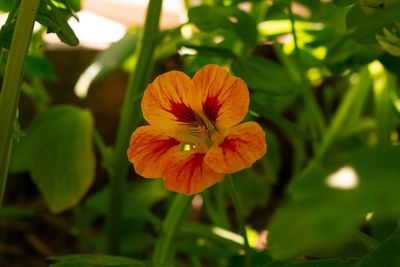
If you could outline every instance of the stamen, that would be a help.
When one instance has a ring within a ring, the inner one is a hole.
[[[222,135],[217,131],[213,122],[205,115],[200,115],[190,108],[188,108],[185,106],[180,106],[178,104],[175,110],[177,117],[177,121],[179,121],[181,125],[188,129],[188,134],[194,137],[194,143],[190,143],[190,150],[199,150],[207,149],[215,143],[220,143]]]

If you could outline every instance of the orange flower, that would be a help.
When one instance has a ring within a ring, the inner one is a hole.
[[[159,76],[145,90],[141,105],[144,117],[150,125],[137,128],[131,136],[130,145],[127,152],[129,161],[133,163],[136,172],[146,178],[155,178],[162,177],[165,185],[169,190],[191,195],[202,191],[223,179],[224,175],[248,168],[266,153],[265,133],[256,122],[247,122],[239,124],[247,114],[249,102],[249,94],[246,84],[239,78],[232,76],[224,69],[216,65],[206,65],[198,71],[192,79],[182,72],[176,71],[171,71]]]

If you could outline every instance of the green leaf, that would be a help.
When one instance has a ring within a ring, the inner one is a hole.
[[[28,170],[33,180],[38,187],[51,211],[54,212],[60,212],[77,204],[86,193],[94,180],[95,170],[95,157],[92,144],[93,126],[93,118],[89,112],[72,106],[57,106],[59,107],[50,108],[38,114],[34,119],[26,131],[26,138],[21,138],[21,142],[15,144],[11,166],[12,171],[19,171]]]
[[[360,44],[350,38],[346,36],[335,41],[331,46],[328,51],[324,61],[325,65],[329,67],[335,74],[339,74],[349,69],[353,68],[358,69],[362,65],[368,64],[379,57],[383,52],[381,48],[378,44]]]
[[[400,75],[400,68],[397,66],[400,66],[400,57],[393,56],[387,53],[384,53],[379,59],[379,61],[383,64],[386,69],[397,75]]]
[[[295,261],[289,262],[275,261],[268,264],[263,267],[354,267],[358,260],[354,259],[320,259],[318,260],[313,260],[301,261],[293,262]]]
[[[232,70],[235,74],[243,79],[247,84],[251,88],[267,94],[273,95],[286,96],[291,94],[296,86],[294,84],[291,80],[287,71],[280,65],[268,59],[255,56],[247,58],[235,60],[232,65]]]
[[[400,168],[398,161],[400,154],[400,147],[392,147],[385,149],[366,149],[352,152],[346,151],[345,155],[335,158],[336,164],[326,163],[326,167],[315,164],[293,180],[289,188],[289,193],[291,200],[281,207],[274,215],[269,228],[270,232],[270,251],[276,258],[285,258],[307,253],[312,253],[338,245],[353,237],[353,231],[360,223],[365,214],[371,211],[380,216],[391,218],[397,218],[400,213],[400,196],[397,190],[400,186],[398,175]],[[336,176],[342,176],[341,179],[351,179],[355,182],[349,187],[334,186],[328,182]]]
[[[54,70],[51,64],[48,60],[43,57],[34,56],[30,55],[27,59],[26,66],[25,70],[27,75],[33,78],[33,77],[45,79],[52,81],[56,81],[56,75]]]
[[[70,9],[71,9],[71,10],[76,12],[81,10],[82,6],[81,4],[81,0],[63,0],[64,4]]]
[[[122,237],[121,251],[128,254],[133,252],[138,253],[142,253],[152,245],[154,240],[154,236],[144,232],[145,221],[154,223],[155,215],[152,215],[150,210],[153,205],[166,197],[168,193],[163,186],[161,179],[156,179],[151,181],[147,180],[136,181],[127,183],[125,189],[123,202],[121,235]],[[91,223],[98,217],[104,218],[108,215],[109,201],[109,196],[110,188],[106,187],[101,190],[89,196],[83,205],[85,213],[85,220]],[[106,248],[107,240],[101,231],[92,243],[100,251]]]
[[[363,258],[355,267],[394,267],[400,266],[400,236],[398,232],[393,235],[387,239],[380,244],[379,247],[374,250],[368,255]]]
[[[259,252],[251,251],[250,255],[250,259],[251,267],[264,267],[266,263],[268,263],[272,261],[270,254],[264,251]],[[241,267],[245,266],[244,256],[236,254],[232,257],[231,258],[228,267]]]
[[[122,38],[118,41],[112,44],[109,48],[97,55],[93,62],[92,62],[80,76],[77,82],[76,87],[76,91],[80,93],[82,96],[86,96],[90,86],[94,82],[100,80],[122,65],[127,58],[135,52],[138,35],[138,30],[132,33],[128,33]]]
[[[9,12],[13,7],[16,1],[4,0],[0,0],[0,10],[5,12]]]
[[[272,133],[269,133],[267,137],[268,151],[267,155],[254,163],[252,167],[244,170],[237,173],[233,174],[233,179],[240,205],[241,205],[244,216],[249,215],[256,208],[260,208],[266,205],[271,196],[272,186],[277,182],[277,174],[280,164],[280,156],[278,144],[276,139]]]
[[[131,182],[126,185],[124,200],[124,209],[121,216],[125,219],[136,218],[144,220],[143,216],[150,208],[153,205],[167,196],[167,192],[162,185],[161,181],[157,180],[152,181]],[[84,205],[86,209],[90,210],[102,215],[108,215],[109,187],[105,187],[105,188],[90,196],[86,201]]]
[[[338,7],[346,7],[354,4],[358,1],[356,0],[333,0],[334,5],[336,5]]]
[[[147,261],[139,261],[134,259],[122,257],[103,255],[68,255],[64,256],[59,256],[49,258],[57,263],[50,264],[49,267],[172,267],[171,265],[167,266],[168,265],[157,264]]]
[[[0,32],[0,46],[4,48],[9,49],[11,44],[11,41],[13,33],[15,26],[16,21],[13,21],[9,23],[6,23],[1,27]]]
[[[346,240],[352,233],[352,229],[356,227],[362,212],[354,213],[347,201],[348,196],[340,196],[323,197],[303,202],[287,203],[278,210],[274,215],[269,228],[270,233],[270,237],[269,241],[271,254],[276,258],[281,259],[306,254],[312,254],[325,249],[329,249],[337,245]]]
[[[400,3],[396,3],[387,8],[377,10],[371,15],[367,15],[363,13],[359,5],[354,5],[347,15],[346,20],[346,24],[352,37],[357,41],[361,43],[367,43],[376,42],[375,35],[385,26],[391,24],[399,20],[398,14],[400,13]]]
[[[269,107],[269,105],[262,101],[262,97],[255,94],[256,99],[252,102],[252,109],[263,117],[269,120],[274,123],[289,134],[299,137],[305,140],[310,140],[309,136],[306,132],[295,123],[290,121],[282,115],[277,111],[276,112],[274,106]],[[277,99],[276,102],[280,102],[280,99]]]
[[[71,46],[75,46],[79,44],[79,41],[72,29],[68,23],[68,19],[72,16],[76,16],[70,8],[61,2],[57,5],[52,2],[55,0],[41,0],[36,20],[41,24],[48,28],[48,33],[56,33],[60,40],[65,43]]]
[[[238,9],[232,6],[228,7],[220,6],[209,6],[204,5],[196,7],[190,9],[188,14],[189,20],[197,26],[200,30],[204,31],[209,32],[222,28],[229,29],[235,32],[238,37],[244,42],[252,45],[257,42],[257,26],[254,20],[250,15],[245,12]]]
[[[347,12],[345,20],[346,28],[349,30],[354,28],[358,25],[362,23],[362,21],[366,19],[366,15],[365,14],[361,9],[360,5],[358,4],[353,6],[352,7],[348,12]]]
[[[184,47],[196,50],[198,53],[204,56],[214,56],[224,58],[235,58],[237,57],[231,50],[221,47],[216,46],[200,45],[193,44],[189,42],[183,42],[180,44]]]
[[[93,62],[89,67],[95,65],[100,68],[94,77],[92,81],[97,81],[101,79],[109,74],[114,70],[118,68],[125,61],[127,57],[133,54],[136,48],[136,44],[138,39],[139,31],[136,31],[128,33],[122,38],[118,41],[114,43],[106,50],[98,55]]]

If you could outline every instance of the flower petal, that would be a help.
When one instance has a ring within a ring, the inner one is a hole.
[[[240,78],[232,76],[224,68],[211,64],[205,66],[198,71],[193,78],[193,82],[197,89],[203,93],[202,100],[203,111],[210,121],[215,122],[216,127],[219,129],[229,128],[237,124],[242,121],[248,112],[249,100],[249,92],[247,86]]]
[[[160,161],[171,152],[178,151],[180,146],[180,142],[174,138],[166,135],[155,127],[149,126],[144,126],[136,129],[132,135],[127,153],[129,161],[134,164],[135,172],[146,178],[154,178],[161,177],[160,166]]]
[[[224,140],[221,144],[214,144],[207,152],[204,160],[208,166],[218,173],[233,173],[243,169],[251,167],[253,163],[262,157],[266,152],[267,145],[266,147],[265,133],[257,123],[253,122],[245,122],[229,130]]]
[[[180,152],[172,153],[162,161],[161,168],[165,186],[171,191],[183,193],[189,195],[195,194],[201,192],[207,188],[220,181],[223,179],[224,175],[216,173],[204,163],[204,158],[205,154],[188,151],[182,151]]]
[[[191,79],[187,75],[182,72],[176,71],[170,71],[157,77],[146,89],[141,103],[144,118],[153,126],[161,129],[168,130],[174,129],[188,123],[195,121],[199,118],[195,110],[201,110],[201,92],[196,90]]]

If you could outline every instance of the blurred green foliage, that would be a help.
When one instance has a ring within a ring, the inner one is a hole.
[[[233,1],[205,0],[194,6],[187,2],[188,21],[173,29],[164,30],[154,37],[158,43],[154,56],[154,74],[168,69],[166,61],[172,60],[191,76],[204,64],[212,63],[224,66],[247,83],[251,96],[249,119],[258,121],[267,132],[268,154],[251,168],[234,174],[233,179],[245,217],[252,246],[251,267],[400,267],[400,244],[398,224],[400,217],[400,161],[399,132],[400,107],[399,92],[400,59],[397,53],[400,49],[399,24],[400,5],[398,1],[373,0],[293,1]],[[34,101],[37,112],[27,128],[18,134],[20,140],[14,146],[11,168],[13,173],[28,172],[52,212],[63,212],[74,206],[82,211],[76,218],[86,248],[83,253],[106,252],[105,231],[109,214],[108,208],[110,189],[107,185],[85,197],[96,177],[96,161],[111,173],[115,147],[106,145],[94,127],[91,111],[73,106],[49,106],[43,80],[58,81],[54,70],[42,51],[37,48],[44,31],[55,32],[62,42],[75,46],[79,42],[67,22],[80,8],[79,1],[42,0],[37,20],[45,28],[34,37],[28,61],[23,92]],[[182,221],[173,243],[174,266],[220,266],[237,267],[246,266],[241,249],[243,240],[236,232],[232,204],[223,185],[217,185],[198,196],[202,203],[198,211],[195,204],[187,221]],[[167,193],[159,181],[135,180],[125,184],[120,234],[122,238],[121,254],[129,258],[81,255],[54,257],[53,267],[82,266],[156,266],[149,261],[156,238],[164,234],[162,224],[170,205],[171,194]],[[112,74],[117,69],[131,70],[142,67],[135,65],[143,29],[132,29],[127,35],[96,56],[81,78],[96,66],[97,72],[89,77],[85,92],[92,89],[89,85]],[[0,31],[0,43],[5,54],[9,47],[18,7],[9,1],[0,1],[0,9],[10,14]],[[0,216],[16,217],[36,216],[24,210],[9,208],[0,211]],[[255,247],[256,242],[265,242],[266,246]],[[99,159],[95,159],[94,148],[99,152]],[[262,235],[262,230],[268,230],[268,238]]]

